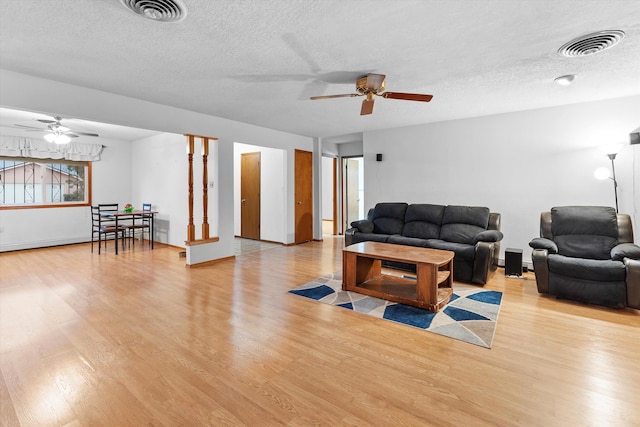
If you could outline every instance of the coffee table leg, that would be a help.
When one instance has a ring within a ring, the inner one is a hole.
[[[428,303],[430,307],[434,307],[437,313],[437,266],[433,264],[417,263],[416,266],[417,273],[416,296],[418,301],[424,302]],[[431,311],[435,311],[434,310],[430,308]]]
[[[354,288],[370,279],[381,275],[381,261],[379,260],[361,256],[355,253],[347,252],[343,254],[343,290],[347,290],[348,286]]]

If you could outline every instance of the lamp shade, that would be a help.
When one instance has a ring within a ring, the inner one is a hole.
[[[594,175],[597,179],[602,180],[604,180],[610,178],[610,172],[608,168],[604,167],[600,167],[594,171]]]

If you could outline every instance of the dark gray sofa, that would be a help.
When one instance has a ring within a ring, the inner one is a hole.
[[[372,241],[454,251],[454,280],[484,285],[492,272],[496,269],[502,235],[500,231],[500,213],[491,213],[488,207],[481,207],[423,204],[379,203],[370,210],[366,219],[352,222],[352,228],[345,231],[345,246],[366,241]],[[409,265],[386,264],[394,267],[409,268]]]
[[[538,291],[558,297],[588,303],[618,308],[631,307],[640,310],[640,247],[634,244],[632,225],[630,216],[626,214],[618,214],[612,207],[584,206],[561,206],[542,213],[540,219],[540,237],[533,239],[529,244],[533,248],[532,257]]]

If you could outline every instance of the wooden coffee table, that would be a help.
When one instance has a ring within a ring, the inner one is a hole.
[[[343,290],[355,292],[426,309],[433,312],[437,312],[450,301],[452,293],[454,252],[441,250],[375,242],[362,242],[343,248]],[[393,261],[412,264],[416,265],[417,280],[381,273],[381,260]]]

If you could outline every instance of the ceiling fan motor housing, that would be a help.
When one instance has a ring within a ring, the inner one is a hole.
[[[377,90],[372,90],[367,88],[367,83],[368,75],[366,75],[358,79],[356,83],[356,92],[362,95],[364,95],[371,92],[376,93],[376,94],[381,92],[384,91],[385,85],[385,81],[383,80],[380,86]]]

